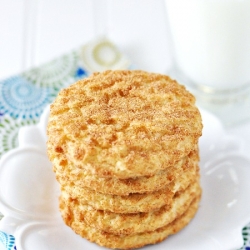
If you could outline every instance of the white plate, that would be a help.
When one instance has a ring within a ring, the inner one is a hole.
[[[6,215],[0,223],[0,230],[15,235],[17,250],[45,250],[49,249],[58,250],[80,250],[84,249],[93,250],[103,249],[95,244],[91,243],[75,234],[71,229],[64,225],[58,211],[58,200],[59,188],[54,176],[51,165],[47,158],[45,145],[46,139],[46,130],[48,107],[42,116],[39,125],[26,127],[20,129],[19,138],[19,147],[5,154],[0,161],[0,210]],[[237,249],[243,245],[243,240],[241,230],[250,220],[249,208],[245,205],[250,199],[250,161],[243,153],[241,141],[226,135],[220,123],[214,116],[202,111],[204,127],[203,135],[200,141],[201,157],[201,179],[203,194],[198,213],[188,226],[176,235],[170,237],[160,244],[148,246],[142,249],[153,250],[163,250],[167,249],[184,250],[209,250],[213,249],[222,250]]]

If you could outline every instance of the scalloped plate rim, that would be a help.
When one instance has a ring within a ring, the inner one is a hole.
[[[226,230],[231,237],[224,245],[215,245],[218,243],[208,242],[210,248],[205,248],[210,250],[212,246],[218,247],[216,248],[225,250],[225,247],[229,247],[226,249],[233,249],[233,247],[242,247],[238,245],[243,243],[242,234],[240,233],[242,229],[250,220],[250,214],[241,220],[243,221],[238,225],[234,225],[234,228],[231,230],[228,229]],[[16,227],[16,234],[18,237],[22,237],[22,233],[26,227],[26,229],[33,225],[39,225],[39,223],[50,226],[50,225],[57,226],[62,222],[57,220],[60,216],[56,218],[53,222],[49,223],[44,222],[43,219],[48,219],[49,217],[45,216],[39,220],[35,221],[31,221],[28,217],[26,222],[25,217],[21,224]],[[41,153],[44,151],[39,150],[39,144],[38,147],[32,146],[23,145],[11,150],[4,155],[0,161],[0,173],[1,171],[1,166],[4,161],[14,153],[24,150],[28,147]],[[41,132],[43,136],[46,135],[43,130],[47,120],[46,120],[49,110],[47,107],[41,117],[40,122],[36,126]],[[209,116],[208,119],[212,119],[212,122],[216,123],[217,128],[223,135],[225,138],[224,130],[217,118],[210,114],[202,110],[203,116]],[[159,244],[151,246],[147,246],[146,249],[153,249],[158,250],[165,249],[168,245],[168,240],[167,240]],[[20,219],[15,213],[8,208],[8,212],[5,216],[11,217],[15,219]],[[235,155],[243,158],[250,163],[248,156],[239,152],[233,152],[232,151],[232,155],[235,153]],[[176,235],[170,237],[173,238],[178,238],[182,233],[184,231],[190,230],[188,225],[186,228]],[[93,248],[97,250],[103,248],[89,242]],[[0,222],[1,228],[4,228],[4,220]],[[7,204],[3,204],[0,200],[0,207],[3,208]],[[53,249],[56,250],[63,249],[63,246],[58,246],[58,249]],[[83,240],[83,245],[79,246],[79,249],[85,246]],[[237,235],[231,235],[232,233],[237,231]],[[196,219],[194,219],[190,224],[194,224]],[[20,243],[21,238],[15,240]],[[250,167],[247,171],[248,171],[250,175]],[[186,242],[187,249],[189,249],[188,245]],[[17,250],[25,250],[19,248]],[[249,198],[250,196],[250,189],[249,191]],[[232,245],[229,244],[231,241]],[[59,224],[56,223],[59,222]]]

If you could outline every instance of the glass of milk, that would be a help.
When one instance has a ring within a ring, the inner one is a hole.
[[[172,41],[172,46],[174,66],[170,74],[184,84],[195,94],[198,104],[210,110],[219,116],[226,124],[230,124],[239,122],[250,117],[250,0],[165,0],[169,25]]]

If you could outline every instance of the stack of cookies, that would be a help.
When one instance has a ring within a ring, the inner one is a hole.
[[[185,227],[194,216],[198,208],[201,194],[199,171],[199,161],[198,140],[201,135],[202,127],[201,117],[199,111],[195,105],[195,99],[183,86],[166,76],[142,71],[124,71],[120,70],[95,73],[87,79],[81,80],[61,91],[52,105],[48,125],[48,154],[58,181],[61,187],[60,204],[60,210],[65,223],[81,236],[102,246],[110,248],[127,249],[138,248],[148,244],[154,244],[161,241]]]

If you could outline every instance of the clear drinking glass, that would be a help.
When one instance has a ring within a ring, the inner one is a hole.
[[[226,125],[230,125],[244,120],[250,118],[250,0],[165,0],[169,25],[172,41],[172,46],[174,65],[170,73],[174,77],[187,86],[195,95],[199,105],[211,111],[221,118]]]

